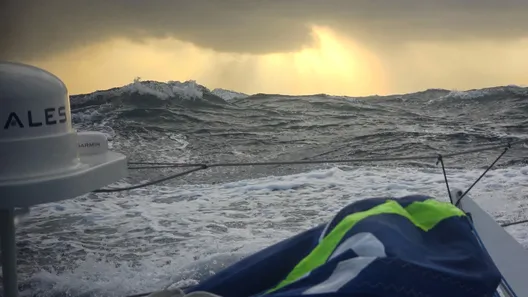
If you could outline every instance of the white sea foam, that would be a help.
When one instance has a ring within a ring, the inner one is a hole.
[[[121,87],[108,90],[94,92],[83,97],[75,98],[78,102],[90,100],[100,95],[115,96],[120,96],[124,94],[135,93],[142,95],[151,95],[164,100],[170,98],[177,97],[190,100],[203,98],[204,91],[210,91],[207,88],[199,84],[193,80],[183,82],[177,81],[162,82],[150,81],[141,81],[140,78],[136,78],[132,83]],[[239,92],[218,88],[217,88],[209,92],[227,101],[229,100],[248,97],[249,95]]]
[[[474,90],[464,91],[452,90],[450,93],[443,97],[444,98],[468,99],[474,99],[486,96],[490,94],[492,90],[482,89],[480,90]]]
[[[224,89],[218,88],[217,88],[213,90],[212,89],[211,93],[227,101],[235,99],[245,98],[249,96],[249,95],[242,93]]]
[[[205,87],[199,85],[193,80],[183,82],[175,81],[170,81],[166,83],[153,81],[141,81],[138,77],[133,82],[125,86],[109,90],[97,91],[82,98],[77,98],[78,101],[82,100],[85,101],[90,100],[100,95],[109,95],[118,96],[131,93],[138,93],[141,95],[152,95],[162,99],[166,99],[177,96],[184,99],[198,99],[203,97],[203,90]]]
[[[508,92],[514,94],[518,96],[524,96],[528,95],[528,89],[525,87],[513,85],[509,85],[507,86],[487,88],[472,90],[460,91],[462,90],[451,90],[447,95],[437,98],[431,100],[427,103],[432,103],[439,100],[454,99],[466,100],[473,99],[478,99],[484,97],[491,96],[500,92]]]
[[[32,210],[30,219],[24,223],[26,229],[34,228],[46,220],[67,221],[60,232],[38,238],[33,233],[31,241],[42,242],[68,234],[88,256],[69,261],[66,255],[55,258],[57,268],[69,268],[62,272],[40,272],[34,278],[53,287],[45,289],[48,294],[80,289],[84,291],[103,290],[107,294],[116,296],[159,289],[181,278],[192,278],[186,282],[197,281],[195,274],[208,275],[219,269],[221,262],[231,262],[246,254],[272,244],[325,221],[341,208],[355,200],[370,197],[426,194],[447,201],[444,179],[440,169],[384,167],[350,167],[344,166],[286,176],[259,178],[221,184],[187,185],[179,187],[154,186],[121,193],[95,196],[91,194],[78,199],[38,206]],[[528,167],[522,167],[493,170],[471,191],[471,195],[483,208],[502,222],[521,218],[528,207],[525,190],[528,186]],[[465,189],[481,174],[481,170],[462,170],[448,169],[448,177],[451,187]],[[528,248],[528,232],[525,226],[513,226],[506,229]],[[97,234],[96,230],[112,227],[116,230],[111,234]],[[127,255],[138,255],[142,260],[130,260]]]

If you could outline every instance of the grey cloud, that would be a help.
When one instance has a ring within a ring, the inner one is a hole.
[[[382,0],[141,0],[7,0],[0,9],[0,58],[23,60],[40,58],[63,51],[116,37],[123,37],[140,42],[149,37],[172,37],[204,47],[224,52],[263,53],[295,51],[311,42],[309,26],[313,24],[327,25],[364,43],[384,47],[412,40],[489,39],[519,38],[528,35],[528,1],[524,0]]]

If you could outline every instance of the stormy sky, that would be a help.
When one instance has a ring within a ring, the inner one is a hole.
[[[498,85],[528,83],[528,28],[528,0],[522,0],[275,0],[44,0],[7,0],[0,9],[0,57],[7,60],[24,62],[43,67],[62,77],[73,93],[84,92],[126,84],[136,77],[158,80],[182,80],[193,79],[209,87],[223,87],[250,93],[260,92],[279,93],[324,93],[357,95],[407,92],[436,87],[464,89]]]

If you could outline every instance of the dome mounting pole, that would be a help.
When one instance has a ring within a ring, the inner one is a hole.
[[[16,259],[17,254],[15,236],[15,209],[21,207],[27,209],[31,206],[75,198],[117,181],[127,176],[127,161],[124,155],[108,150],[108,140],[102,132],[78,132],[72,128],[70,105],[67,88],[61,80],[49,72],[35,67],[16,63],[0,62],[0,240],[1,244],[4,297],[18,297],[18,289]]]
[[[4,292],[4,296],[18,296],[18,290],[16,268],[16,247],[15,236],[14,213],[14,209],[0,209],[0,235],[1,241],[2,263],[3,282]]]

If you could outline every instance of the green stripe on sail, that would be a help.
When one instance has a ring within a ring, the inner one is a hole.
[[[311,253],[298,263],[285,279],[275,287],[269,290],[267,293],[272,292],[292,283],[299,279],[303,276],[325,263],[339,244],[346,233],[360,221],[368,217],[383,214],[396,214],[407,218],[417,227],[427,232],[444,219],[457,216],[465,216],[465,213],[450,203],[441,202],[433,199],[429,199],[422,202],[414,202],[404,208],[397,202],[393,200],[389,200],[368,210],[351,214],[347,216],[313,249]]]

